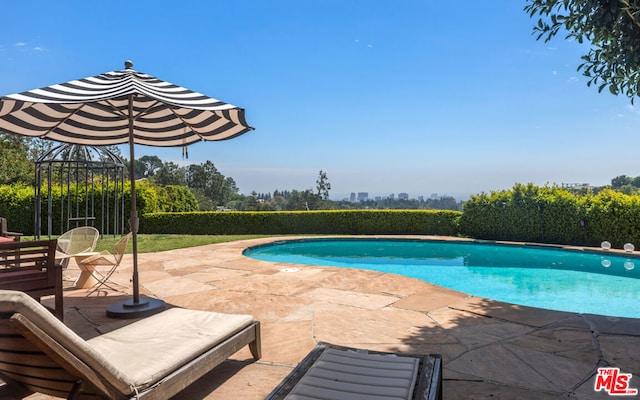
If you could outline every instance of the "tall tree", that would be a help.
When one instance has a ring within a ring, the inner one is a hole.
[[[225,177],[222,188],[221,199],[220,197],[221,204],[225,204],[231,200],[239,191],[239,189],[234,179],[230,177]]]
[[[533,27],[539,41],[542,37],[546,42],[561,32],[566,32],[566,39],[574,39],[580,43],[590,42],[591,46],[587,54],[582,57],[583,63],[577,67],[588,79],[588,86],[597,85],[600,92],[607,87],[611,93],[615,95],[622,93],[633,101],[640,91],[640,2],[636,0],[526,0],[527,4],[524,8],[531,18],[538,17],[537,24]]]
[[[316,183],[317,195],[322,199],[328,199],[329,195],[329,191],[331,190],[331,185],[329,182],[327,174],[320,169],[319,174]]]
[[[146,155],[139,158],[135,161],[135,172],[137,178],[148,178],[152,177],[162,168],[163,164],[162,160],[156,156],[152,156]]]
[[[205,163],[198,165],[192,164],[187,167],[187,185],[193,190],[199,191],[201,193],[205,196],[213,200],[216,205],[221,205],[218,200],[219,194],[222,189],[224,178],[211,161],[206,161]]]
[[[200,165],[193,164],[188,166],[187,171],[187,183],[190,189],[207,197],[213,201],[217,205],[225,205],[238,190],[236,183],[232,178],[226,177],[218,171],[214,164],[210,160]]]
[[[165,162],[161,168],[157,172],[155,176],[155,182],[159,185],[163,186],[170,185],[178,185],[187,186],[186,171],[184,167],[181,167],[176,164],[172,162]]]

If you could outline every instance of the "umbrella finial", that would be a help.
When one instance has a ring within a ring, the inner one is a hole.
[[[125,68],[128,69],[133,69],[133,62],[129,60],[126,60],[125,63]]]

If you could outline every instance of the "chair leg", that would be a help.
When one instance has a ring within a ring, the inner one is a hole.
[[[262,356],[261,341],[261,334],[260,323],[258,320],[255,325],[255,340],[249,343],[249,348],[252,355],[255,361],[259,360]]]
[[[63,270],[67,269],[69,262],[69,257],[64,257],[66,258],[56,259],[56,264],[59,264]]]
[[[92,275],[98,281],[92,287],[87,290],[85,297],[89,296],[100,289],[100,288],[104,286],[112,290],[117,291],[122,291],[109,284],[117,285],[111,281],[110,282],[110,278],[118,267],[118,265],[114,265],[105,275],[101,273],[95,269],[93,270]]]

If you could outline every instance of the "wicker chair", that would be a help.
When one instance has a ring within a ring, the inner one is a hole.
[[[58,238],[58,245],[57,250],[59,253],[57,256],[57,261],[63,268],[67,267],[70,258],[79,253],[92,252],[95,248],[99,236],[99,232],[96,228],[89,226],[83,226],[81,227],[74,228],[66,232]]]
[[[87,292],[87,296],[88,296],[97,291],[103,286],[105,286],[113,290],[118,290],[110,285],[110,278],[120,264],[125,253],[129,241],[133,234],[129,233],[124,236],[114,245],[113,252],[106,250],[78,261],[78,265],[81,269],[83,268],[89,270],[96,282]],[[99,266],[109,266],[110,268],[105,272],[101,272],[95,268]]]

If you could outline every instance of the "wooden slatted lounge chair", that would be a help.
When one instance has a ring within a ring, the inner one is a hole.
[[[331,399],[336,400],[399,400],[403,399],[442,400],[441,356],[436,354],[422,355],[393,354],[346,347],[320,342],[291,372],[271,393],[265,400],[276,400],[280,399],[295,400]]]
[[[18,384],[32,391],[69,399],[169,399],[197,380],[247,344],[254,358],[259,359],[261,355],[259,322],[247,315],[237,315],[173,308],[85,341],[54,317],[38,302],[21,292],[0,290],[0,377],[9,384]]]

